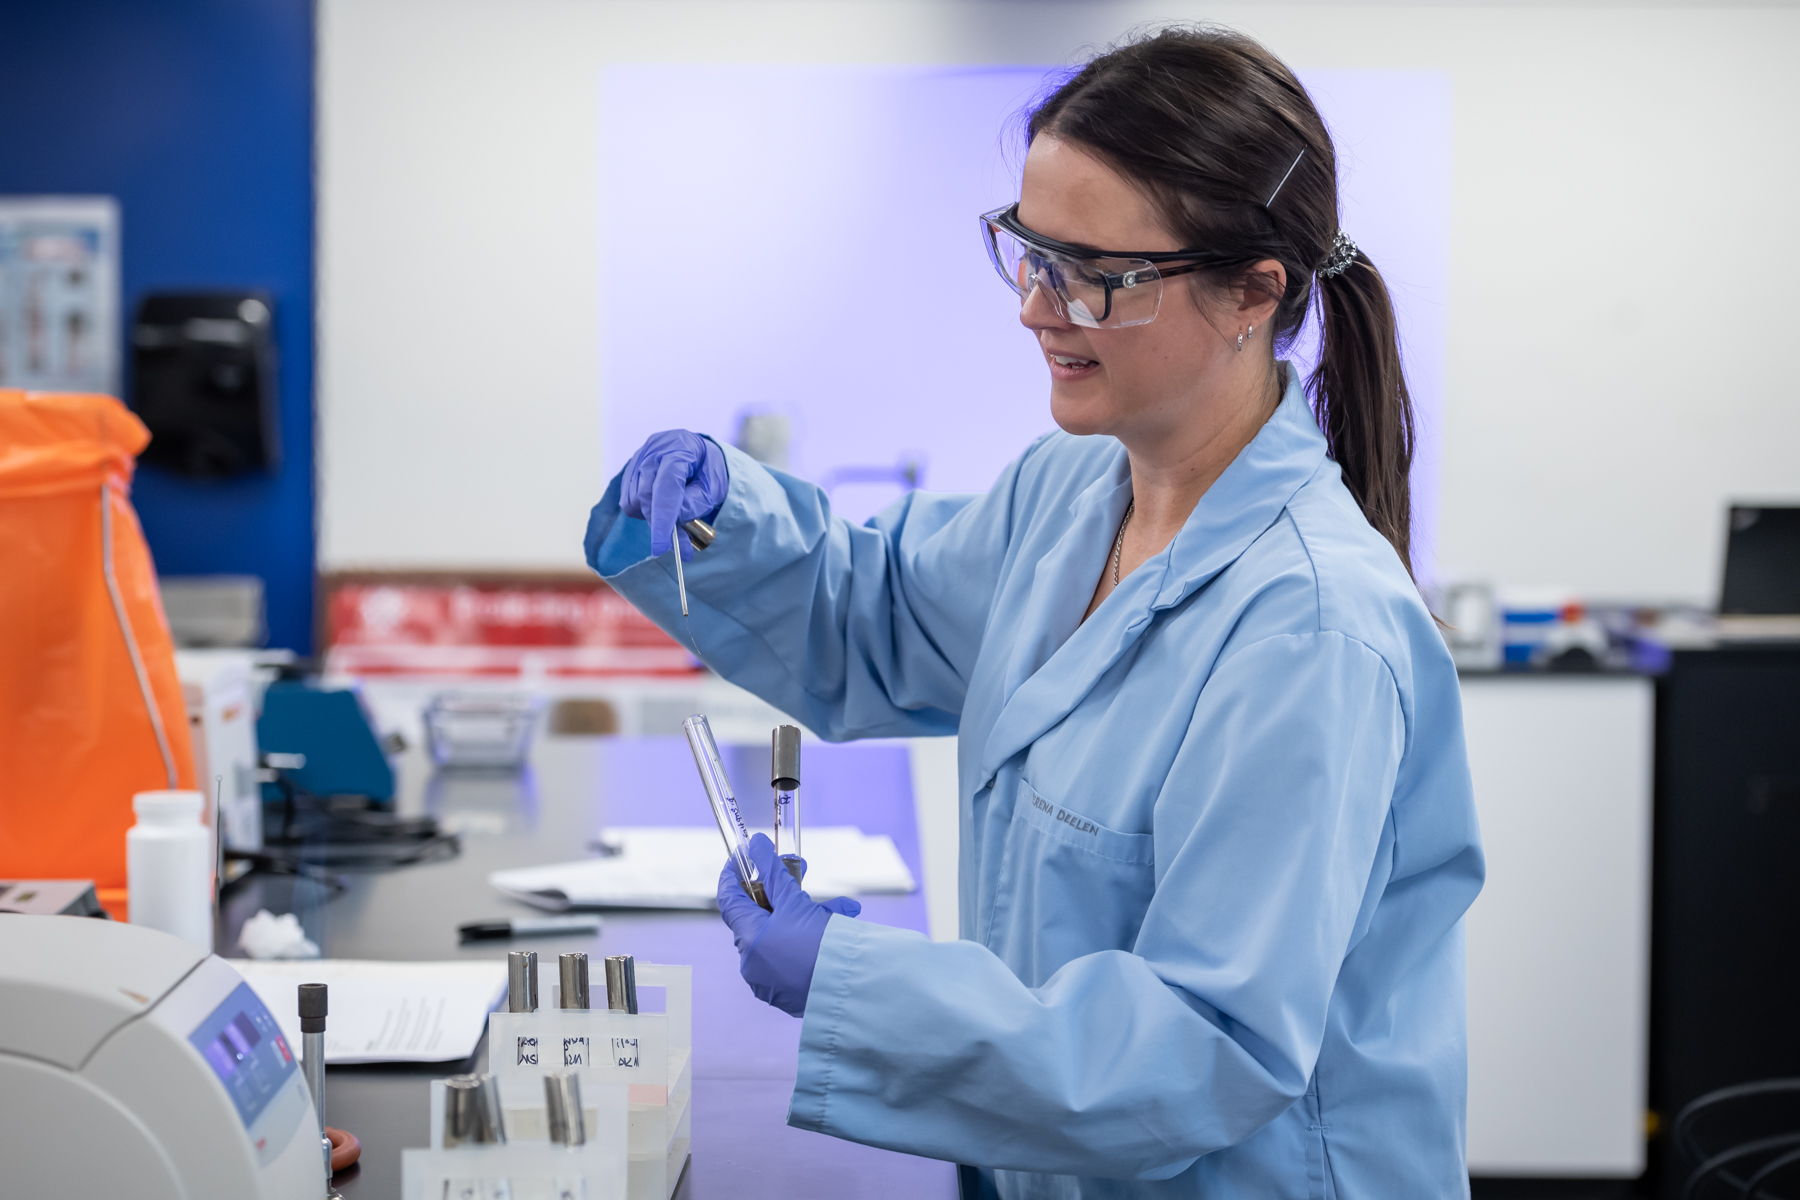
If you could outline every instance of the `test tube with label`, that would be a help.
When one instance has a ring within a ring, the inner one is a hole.
[[[448,1150],[465,1145],[504,1145],[507,1141],[497,1081],[491,1074],[451,1076],[446,1082],[442,1145]],[[468,1177],[445,1180],[442,1200],[510,1200],[511,1188],[508,1179]]]
[[[725,772],[720,754],[706,716],[697,714],[684,719],[683,727],[725,846],[737,870],[743,890],[764,909],[772,911],[757,870],[748,853],[749,836]]]
[[[550,1144],[574,1151],[579,1150],[587,1140],[579,1077],[576,1071],[548,1073],[544,1078]],[[577,1173],[555,1178],[552,1189],[556,1200],[586,1200],[587,1194],[583,1177]]]
[[[771,783],[774,794],[775,849],[796,882],[801,882],[803,870],[800,816],[798,797],[800,782],[800,730],[796,725],[781,725],[772,730]]]

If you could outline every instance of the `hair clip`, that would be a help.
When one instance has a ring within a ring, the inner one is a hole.
[[[1305,154],[1306,150],[1303,146],[1282,178],[1263,205],[1266,210],[1270,207]]]
[[[1320,278],[1329,279],[1339,276],[1355,262],[1359,255],[1359,250],[1355,243],[1340,230],[1336,233],[1331,250],[1324,264],[1317,269],[1317,273]]]

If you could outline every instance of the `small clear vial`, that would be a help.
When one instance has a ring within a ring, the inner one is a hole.
[[[771,784],[774,795],[774,842],[777,855],[781,857],[795,881],[800,883],[804,869],[798,794],[800,783],[800,730],[796,725],[781,725],[772,730],[771,767]]]

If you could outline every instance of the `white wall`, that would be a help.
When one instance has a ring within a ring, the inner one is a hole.
[[[1800,13],[1790,8],[1273,5],[826,2],[631,0],[323,0],[320,7],[320,281],[321,566],[577,567],[584,516],[603,484],[596,254],[598,71],[609,61],[1056,62],[1145,20],[1206,16],[1251,31],[1297,67],[1448,70],[1455,83],[1455,166],[1439,563],[1509,583],[1561,583],[1594,595],[1709,599],[1715,592],[1727,498],[1800,496],[1800,406],[1791,399],[1784,351],[1792,339],[1800,227],[1790,216],[1800,165],[1789,124],[1800,106]],[[721,121],[768,119],[751,105]]]

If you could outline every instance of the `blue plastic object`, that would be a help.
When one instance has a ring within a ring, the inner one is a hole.
[[[305,766],[286,772],[293,783],[317,795],[360,795],[382,802],[394,797],[394,775],[358,692],[348,689],[323,689],[300,682],[278,682],[268,687],[257,727],[258,747],[264,753],[289,753],[305,755]]]
[[[734,862],[728,859],[720,876],[718,893],[721,915],[731,930],[740,956],[740,972],[757,998],[795,1017],[803,1017],[820,944],[832,914],[855,917],[861,912],[861,903],[847,896],[816,904],[775,855],[772,840],[758,832],[750,841],[749,853],[765,886],[774,911],[765,911],[742,889]]]

